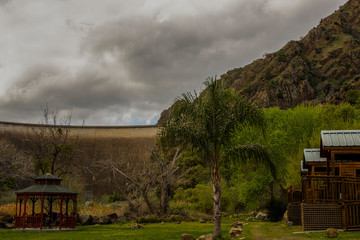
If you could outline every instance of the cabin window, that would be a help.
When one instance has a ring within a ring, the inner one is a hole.
[[[360,169],[356,169],[356,177],[360,177]]]
[[[353,162],[360,161],[360,154],[335,154],[335,159],[336,161],[347,162]]]
[[[339,176],[340,174],[339,175],[340,170],[339,172],[339,167],[335,167],[335,176]]]

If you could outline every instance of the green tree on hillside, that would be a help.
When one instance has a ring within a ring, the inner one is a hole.
[[[198,98],[196,94],[186,93],[176,99],[171,112],[171,119],[163,124],[159,134],[162,144],[180,145],[197,151],[206,164],[210,167],[211,171],[212,193],[214,208],[214,236],[217,237],[221,236],[221,211],[220,198],[221,194],[220,179],[220,167],[226,158],[233,160],[235,162],[246,162],[251,159],[257,162],[265,163],[275,173],[275,167],[268,152],[262,145],[249,143],[245,145],[234,146],[229,144],[232,135],[237,128],[243,128],[249,126],[256,126],[261,128],[264,124],[264,120],[263,111],[252,105],[226,86],[223,81],[210,78],[204,84],[206,88]]]

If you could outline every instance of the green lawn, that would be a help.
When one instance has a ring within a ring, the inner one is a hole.
[[[213,223],[208,223],[182,222],[181,224],[169,223],[162,225],[159,223],[144,225],[144,228],[136,229],[130,229],[131,224],[125,224],[121,226],[118,224],[103,225],[87,226],[78,226],[77,231],[59,232],[21,232],[10,230],[0,230],[0,240],[11,239],[19,240],[24,239],[54,239],[58,240],[67,239],[79,240],[106,239],[112,239],[141,240],[145,239],[158,240],[164,239],[170,240],[174,239],[179,240],[182,233],[188,233],[194,235],[192,236],[198,237],[204,234],[211,233],[213,229]],[[224,223],[223,226],[224,235],[228,235],[229,229],[229,224]],[[231,238],[223,238],[227,240]]]
[[[179,240],[181,234],[188,233],[198,237],[201,235],[212,232],[213,227],[212,223],[182,222],[181,224],[169,223],[162,225],[158,223],[145,225],[144,228],[131,230],[130,227],[132,224],[125,224],[120,226],[119,224],[87,226],[80,226],[77,231],[65,232],[22,232],[10,230],[0,230],[0,240],[13,239],[37,239],[41,240],[46,239],[54,239],[59,240],[66,239],[83,240],[102,239],[157,240]],[[323,232],[294,234],[294,232],[301,232],[302,230],[300,226],[287,227],[284,222],[271,223],[269,222],[250,222],[244,229],[246,240],[259,239],[269,240],[272,239],[292,240],[315,239],[327,239],[326,234]],[[340,232],[338,239],[360,239],[360,232]],[[224,220],[222,226],[224,239],[229,240],[230,223],[235,220]]]
[[[253,239],[261,239],[268,240],[273,239],[292,240],[315,239],[328,239],[325,232],[321,232],[305,233],[293,234],[297,232],[302,232],[301,226],[297,226],[287,227],[284,221],[280,222],[273,223],[269,222],[250,222],[244,229],[246,239],[252,240]],[[338,237],[336,239],[354,239],[360,240],[360,232],[340,232]]]

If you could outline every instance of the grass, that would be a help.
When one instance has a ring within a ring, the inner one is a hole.
[[[183,222],[181,224],[171,223],[166,223],[163,225],[159,223],[149,224],[139,229],[130,229],[132,223],[125,224],[121,225],[117,224],[88,226],[78,226],[77,231],[63,232],[22,232],[10,230],[0,230],[0,239],[4,240],[11,239],[40,239],[38,240],[53,239],[59,240],[66,239],[84,239],[88,240],[97,239],[108,239],[151,240],[155,239],[164,240],[180,239],[181,234],[186,233],[191,234],[197,238],[204,234],[211,233],[213,229],[213,223]],[[304,233],[294,234],[294,232],[301,232],[302,228],[298,226],[287,227],[283,221],[278,223],[264,222],[250,222],[244,229],[245,236],[247,240],[255,240],[259,239],[268,240],[276,239],[289,240],[318,239],[327,239],[326,234],[322,232]],[[223,236],[223,240],[230,240],[229,233],[230,225],[235,219],[224,219],[222,226]],[[338,239],[360,239],[360,232],[340,232]]]
[[[314,239],[328,239],[325,232],[299,233],[293,234],[297,232],[302,232],[301,226],[297,226],[287,227],[284,221],[280,222],[273,223],[269,222],[251,222],[244,228],[244,232],[247,240],[258,239],[270,240],[271,239],[293,240]],[[352,239],[350,240],[360,239],[360,232],[340,232],[336,239]]]
[[[182,234],[186,233],[191,234],[197,238],[204,234],[211,233],[213,229],[213,223],[182,222],[181,224],[169,223],[165,223],[164,225],[157,223],[145,225],[144,228],[136,229],[129,229],[132,225],[131,223],[120,226],[119,224],[101,225],[89,226],[78,226],[77,231],[59,232],[22,232],[10,230],[0,230],[0,239],[4,240],[11,239],[21,240],[24,239],[40,239],[38,240],[53,239],[60,240],[64,239],[83,240],[102,239],[136,240],[157,239],[178,240]],[[222,225],[225,239],[229,239],[228,234],[231,225],[226,223]]]

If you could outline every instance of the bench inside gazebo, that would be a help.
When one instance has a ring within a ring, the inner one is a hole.
[[[55,230],[76,229],[76,219],[77,197],[78,193],[67,188],[61,185],[61,178],[55,176],[48,173],[35,179],[35,185],[23,189],[16,192],[16,202],[15,225],[15,229],[26,230],[31,230],[38,229],[42,230],[45,228]],[[54,211],[54,207],[56,207],[57,212]]]

